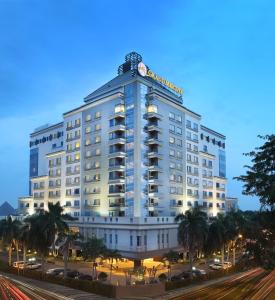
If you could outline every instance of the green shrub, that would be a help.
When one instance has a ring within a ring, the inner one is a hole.
[[[161,273],[158,277],[158,278],[162,283],[162,281],[166,281],[167,279],[167,275],[165,273]]]
[[[100,272],[98,276],[98,279],[101,281],[106,281],[108,277],[107,273],[103,272]]]

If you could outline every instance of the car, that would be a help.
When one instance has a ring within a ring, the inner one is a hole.
[[[26,262],[22,261],[16,261],[14,262],[13,263],[13,267],[17,268],[21,267],[19,266],[23,264]]]
[[[223,269],[223,265],[220,263],[213,263],[215,264],[210,264],[209,267],[214,270],[218,270]]]
[[[28,262],[25,266],[25,268],[33,270],[37,269],[41,267],[41,264],[40,263]]]
[[[179,274],[175,275],[171,277],[171,281],[178,281],[191,278],[191,272],[187,271],[183,272]]]
[[[90,275],[86,274],[79,274],[76,278],[80,280],[88,280],[92,281],[93,279],[94,278]]]
[[[70,270],[68,271],[67,272],[67,277],[72,278],[76,278],[81,274],[76,270]]]
[[[225,266],[228,268],[232,267],[232,263],[228,261],[225,261],[224,263],[224,267]]]
[[[54,269],[50,269],[46,271],[46,274],[51,275],[58,275],[63,272],[64,272],[64,269],[62,268],[52,268]]]
[[[206,275],[206,271],[201,269],[193,269],[192,271],[193,275],[197,276],[201,276]]]

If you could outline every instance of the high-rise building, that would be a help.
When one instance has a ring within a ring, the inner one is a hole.
[[[139,259],[161,254],[169,249],[178,247],[177,236],[177,225],[174,220],[176,215],[199,205],[210,217],[225,211],[226,185],[225,136],[201,124],[201,116],[183,105],[182,89],[156,74],[142,62],[142,56],[133,52],[125,56],[125,62],[119,67],[117,76],[87,96],[83,105],[63,114],[63,121],[55,125],[40,127],[30,135],[30,196],[19,198],[19,208],[22,214],[32,214],[41,209],[47,209],[48,203],[60,202],[65,212],[77,218],[73,225],[79,228],[84,236],[96,236],[103,239],[108,248],[118,249],[123,255],[135,259]]]

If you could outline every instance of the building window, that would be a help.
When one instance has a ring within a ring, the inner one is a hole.
[[[169,137],[169,143],[171,144],[175,144],[175,138],[173,137]]]
[[[158,111],[158,107],[155,105],[152,104],[148,106],[147,111],[149,113],[157,113]]]
[[[133,244],[133,237],[134,236],[130,235],[130,245],[132,248]]]
[[[115,244],[118,244],[118,236],[119,235],[115,234]]]
[[[120,113],[125,111],[125,106],[122,104],[118,104],[116,105],[115,106],[115,113]]]
[[[141,236],[137,236],[137,246],[141,246]]]
[[[169,151],[169,155],[174,157],[175,155],[175,150],[171,149]]]
[[[176,133],[182,135],[182,128],[178,127],[176,127]]]
[[[85,121],[87,122],[91,121],[91,115],[89,113],[87,116],[86,114]]]
[[[203,147],[203,151],[205,152],[209,152],[208,151],[207,145],[204,145]]]
[[[171,124],[169,126],[169,131],[174,133],[175,131],[175,126]]]
[[[95,143],[100,143],[101,141],[101,137],[100,136],[96,136],[95,139]]]
[[[173,112],[169,112],[169,119],[175,120],[175,114]]]
[[[176,121],[182,123],[182,116],[180,115],[176,115]]]
[[[90,126],[85,128],[85,133],[87,134],[91,133],[91,127]]]
[[[101,128],[101,124],[95,124],[95,131],[99,131]]]
[[[99,111],[95,113],[95,119],[97,119],[101,118],[101,111],[100,113]]]

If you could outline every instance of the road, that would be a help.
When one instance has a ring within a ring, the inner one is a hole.
[[[199,287],[188,292],[183,291],[182,295],[172,298],[174,300],[233,300],[242,300],[246,299],[253,300],[275,300],[275,271],[269,273],[260,268],[257,268],[241,274],[235,276],[231,278],[220,283],[215,284],[201,288]]]
[[[69,300],[73,299],[53,293],[40,288],[35,287],[17,280],[12,280],[4,276],[0,276],[0,299],[3,300]]]

